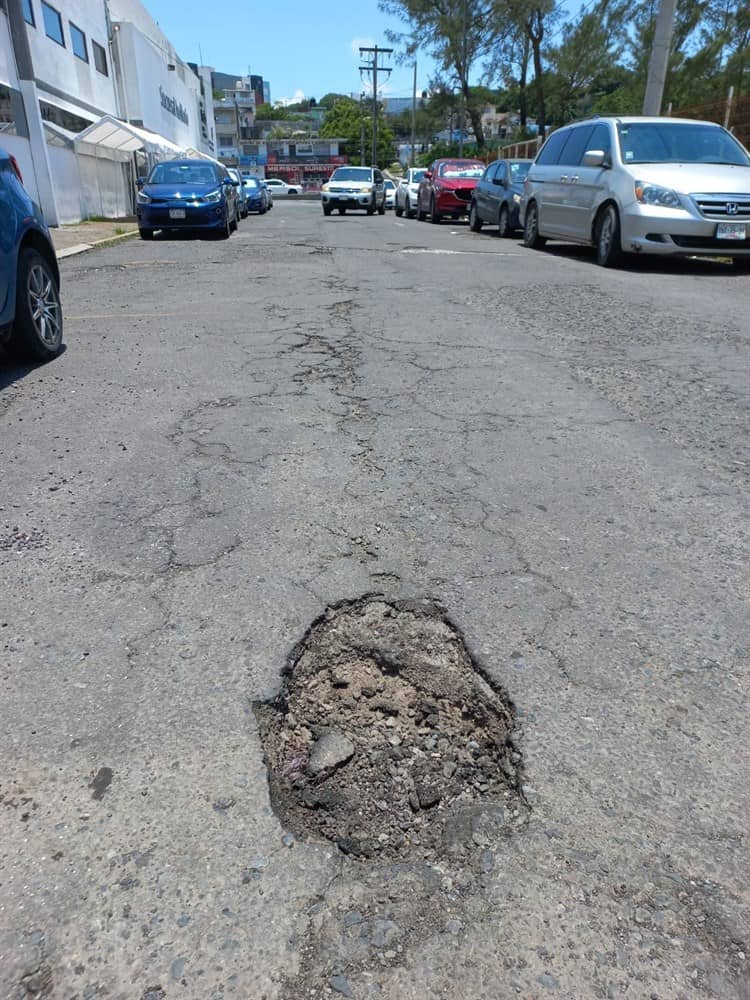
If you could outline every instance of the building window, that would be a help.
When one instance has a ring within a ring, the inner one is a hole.
[[[35,20],[31,0],[22,0],[22,10],[24,19],[29,25],[35,26]]]
[[[28,132],[21,94],[17,91],[0,83],[0,135],[16,135],[28,137]]]
[[[69,25],[72,49],[75,55],[84,62],[88,62],[88,54],[85,34],[75,25],[69,21]]]
[[[46,101],[40,99],[39,104],[41,116],[44,121],[53,123],[65,129],[69,132],[78,134],[92,124],[91,120],[76,115]]]
[[[105,49],[95,41],[92,40],[92,49],[95,67],[103,75],[108,76],[108,69]]]
[[[62,22],[59,12],[42,0],[42,8],[43,20],[47,36],[59,44],[64,47],[64,42]]]

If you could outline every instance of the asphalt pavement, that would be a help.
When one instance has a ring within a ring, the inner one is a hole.
[[[272,212],[245,220],[231,240],[127,240],[61,261],[66,351],[51,365],[18,368],[0,359],[3,470],[0,488],[0,997],[290,1000],[343,996],[366,1000],[750,997],[750,755],[748,751],[748,536],[750,279],[723,263],[638,261],[622,272],[597,268],[590,251],[561,246],[541,253],[466,227],[350,213],[325,219],[316,202],[277,202]],[[477,706],[458,702],[374,704],[369,761],[407,791],[411,809],[370,848],[352,820],[341,843],[321,797],[284,812],[269,791],[259,704],[283,691],[319,617],[343,649],[330,607],[370,596],[391,637],[408,614],[412,647],[382,653],[383,625],[354,640],[358,670],[383,673],[382,686],[343,697],[352,676],[335,676],[314,711],[330,714],[330,728],[286,716],[278,781],[316,784],[284,764],[283,742],[327,739],[329,770],[358,768],[358,733],[341,713],[367,719],[361,699],[385,690],[429,653],[438,670],[446,658],[513,722],[503,755],[480,754],[465,723]],[[446,786],[424,801],[408,770],[429,761],[444,770]],[[452,802],[446,776],[468,782]],[[418,625],[427,606],[433,631]]]

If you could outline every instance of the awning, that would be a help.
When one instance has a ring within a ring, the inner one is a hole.
[[[105,115],[76,136],[76,146],[83,144],[104,147],[111,150],[128,154],[140,149],[169,156],[184,156],[183,148],[178,146],[163,136],[120,120],[109,115]]]

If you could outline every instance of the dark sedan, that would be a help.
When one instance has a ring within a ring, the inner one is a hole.
[[[256,212],[263,215],[269,208],[269,197],[268,192],[265,186],[257,177],[250,175],[243,175],[243,187],[245,192],[248,212]]]
[[[11,356],[20,361],[48,361],[57,355],[62,348],[63,318],[60,297],[60,276],[55,253],[48,230],[40,211],[24,188],[20,169],[14,157],[0,148],[0,341]]]
[[[145,240],[152,239],[155,230],[212,230],[225,237],[238,227],[239,211],[236,183],[221,164],[199,159],[185,159],[156,163],[147,179],[138,179],[137,218],[140,236]]]
[[[507,236],[521,228],[519,220],[519,208],[525,179],[532,161],[528,160],[498,160],[489,164],[473,193],[469,216],[469,224],[472,231],[479,232],[484,224],[497,226],[499,236]]]
[[[429,213],[431,223],[439,223],[443,217],[458,218],[468,214],[472,197],[472,192],[485,170],[485,164],[481,161],[466,159],[436,159],[425,172],[419,186],[417,198],[417,218],[423,222]]]

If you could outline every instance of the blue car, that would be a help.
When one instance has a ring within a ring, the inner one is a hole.
[[[249,175],[243,175],[243,186],[246,196],[248,212],[254,211],[263,214],[269,209],[269,196],[264,184],[256,177]]]
[[[140,236],[145,240],[152,240],[155,230],[212,230],[226,238],[238,227],[239,209],[236,183],[221,164],[199,159],[183,159],[156,163],[147,178],[138,178],[137,219]]]
[[[58,354],[62,347],[63,317],[60,296],[60,276],[55,252],[48,229],[39,210],[23,187],[21,172],[15,159],[0,148],[0,342],[11,356],[20,361],[48,361]]]

